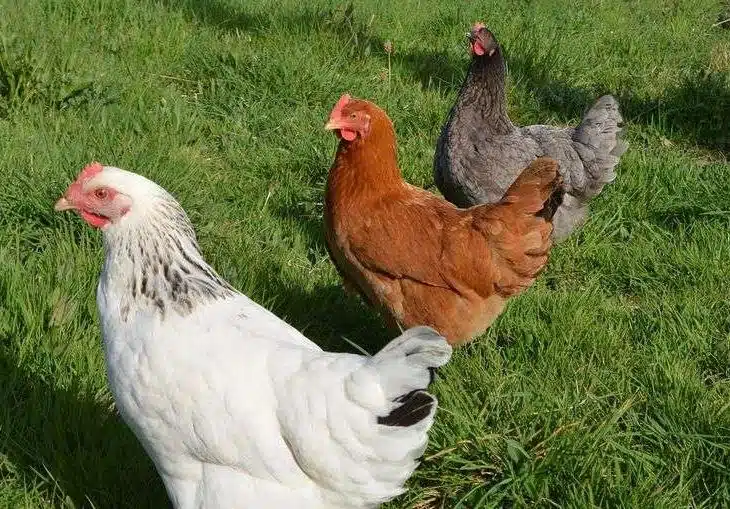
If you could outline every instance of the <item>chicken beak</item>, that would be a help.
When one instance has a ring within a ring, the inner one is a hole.
[[[335,119],[331,118],[330,118],[328,122],[325,124],[324,129],[327,130],[334,130],[341,129],[342,127],[341,122]]]
[[[55,211],[62,211],[74,209],[77,208],[64,196],[63,196],[55,203],[54,208]]]

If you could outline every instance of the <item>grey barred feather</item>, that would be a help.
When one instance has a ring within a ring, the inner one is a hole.
[[[497,47],[493,55],[474,56],[456,102],[449,114],[436,145],[434,161],[434,176],[438,188],[449,201],[462,208],[480,204],[498,202],[523,169],[538,157],[547,156],[558,161],[566,195],[563,203],[557,210],[554,221],[553,240],[560,241],[585,222],[588,212],[588,202],[602,191],[604,186],[615,179],[615,170],[621,155],[627,150],[627,143],[620,138],[622,119],[616,99],[609,95],[603,96],[588,110],[577,128],[559,128],[543,125],[515,127],[507,115],[505,88],[506,66],[501,47]]]

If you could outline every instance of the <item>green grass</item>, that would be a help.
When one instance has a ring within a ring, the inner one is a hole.
[[[729,17],[730,4],[710,0],[445,2],[441,0],[357,1],[351,11],[333,0],[197,0],[0,0],[0,417],[0,508],[160,508],[168,504],[161,483],[135,438],[116,415],[106,386],[94,292],[102,258],[100,236],[71,215],[54,214],[52,204],[83,165],[96,159],[145,174],[170,190],[190,213],[207,259],[233,284],[326,347],[348,351],[344,336],[372,351],[392,336],[372,312],[344,294],[324,248],[321,220],[324,182],[335,148],[335,137],[321,129],[330,109],[345,90],[385,106],[396,124],[402,168],[409,182],[430,187],[433,147],[441,124],[455,97],[468,60],[464,34],[474,20],[485,20],[506,47],[510,71],[509,110],[519,123],[574,123],[597,95],[611,91],[621,99],[631,148],[620,163],[618,179],[594,202],[592,218],[582,231],[554,250],[548,269],[532,289],[513,301],[483,339],[457,352],[435,386],[441,406],[426,455],[407,492],[389,508],[574,507],[728,507],[730,503],[730,143],[730,30],[712,24]],[[394,44],[390,71],[384,41]]]

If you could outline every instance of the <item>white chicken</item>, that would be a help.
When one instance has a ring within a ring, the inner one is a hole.
[[[153,460],[177,509],[284,508],[316,509],[372,508],[404,492],[404,483],[413,472],[424,449],[437,405],[436,398],[425,391],[436,368],[448,362],[452,351],[445,339],[427,326],[408,330],[372,357],[324,352],[291,326],[231,287],[203,260],[189,219],[174,198],[158,185],[137,174],[95,163],[87,166],[55,205],[55,210],[76,210],[88,224],[103,231],[105,260],[97,291],[109,385],[121,414]]]

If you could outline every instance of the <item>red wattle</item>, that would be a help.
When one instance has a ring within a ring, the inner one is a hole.
[[[341,129],[340,132],[341,137],[347,141],[352,141],[356,139],[357,135],[355,131],[347,129]]]
[[[79,212],[84,221],[85,221],[91,226],[95,228],[102,228],[111,221],[107,218],[103,217],[81,209]]]

